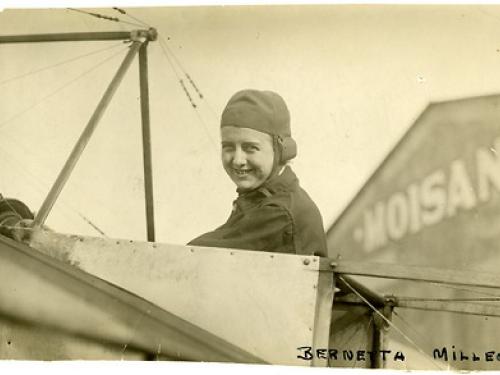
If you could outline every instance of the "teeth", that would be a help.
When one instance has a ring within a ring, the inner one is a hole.
[[[251,170],[234,170],[234,172],[238,175],[244,175],[248,174]]]

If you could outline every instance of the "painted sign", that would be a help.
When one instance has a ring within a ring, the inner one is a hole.
[[[411,260],[413,264],[436,265],[436,261],[453,266],[462,266],[459,254],[466,254],[474,250],[476,256],[483,256],[500,249],[500,231],[498,230],[500,207],[500,96],[490,96],[433,104],[429,106],[369,180],[344,212],[328,231],[329,255],[333,257],[340,255],[345,259],[360,259],[370,255],[384,258],[390,261]],[[433,260],[426,256],[432,254]]]

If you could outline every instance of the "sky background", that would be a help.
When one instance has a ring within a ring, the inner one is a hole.
[[[327,229],[405,132],[430,102],[500,93],[500,5],[289,5],[285,6],[229,6],[124,8],[130,15],[157,29],[168,48],[162,49],[159,41],[149,43],[150,100],[153,154],[155,210],[157,242],[183,243],[223,223],[229,214],[236,189],[223,170],[219,156],[219,116],[231,94],[243,88],[272,89],[283,96],[291,112],[293,134],[300,151],[292,165],[303,186],[319,206]],[[0,45],[0,193],[20,199],[37,211],[126,52],[127,45],[120,42],[73,42],[59,43]],[[100,235],[80,217],[87,217],[112,238],[145,239],[138,65],[133,63],[46,222],[59,232]],[[0,35],[42,33],[130,30],[136,26],[102,20],[67,9],[7,9],[0,13]],[[191,85],[185,82],[198,106],[193,110],[177,79],[187,71],[205,97],[200,101]],[[108,8],[86,9],[137,24],[137,21]]]

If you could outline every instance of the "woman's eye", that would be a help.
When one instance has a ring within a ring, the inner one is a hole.
[[[259,150],[257,146],[251,145],[249,145],[245,147],[245,151],[250,151],[250,152],[254,151],[258,151]]]

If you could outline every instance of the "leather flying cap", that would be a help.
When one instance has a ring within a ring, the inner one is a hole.
[[[233,126],[243,128],[249,128],[272,135],[280,136],[284,138],[291,137],[290,120],[290,115],[287,107],[282,97],[276,93],[271,91],[262,91],[250,89],[246,89],[238,92],[231,97],[224,110],[221,117],[221,127],[228,126]]]

